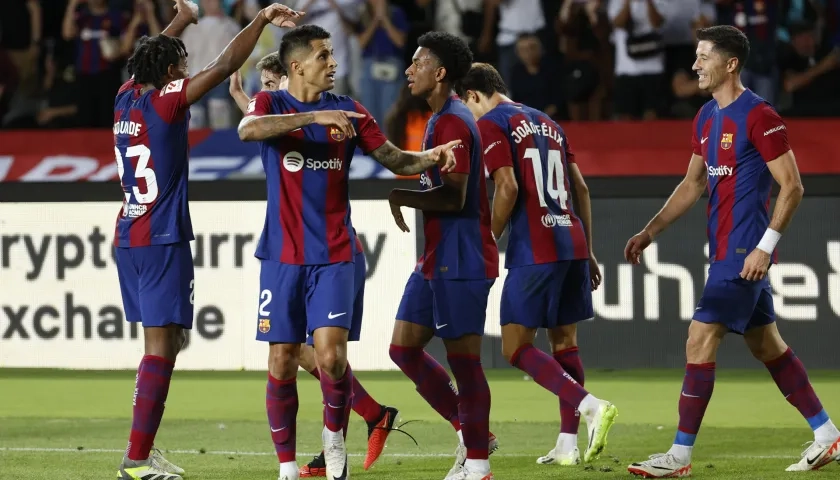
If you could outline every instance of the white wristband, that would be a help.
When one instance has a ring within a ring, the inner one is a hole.
[[[781,233],[769,228],[768,228],[758,244],[756,248],[757,248],[771,255],[775,248],[781,237]]]

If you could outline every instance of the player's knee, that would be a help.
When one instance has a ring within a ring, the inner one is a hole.
[[[513,360],[514,356],[521,346],[522,345],[516,344],[512,343],[503,343],[502,348],[502,353],[507,362],[513,366],[515,366]]]
[[[336,380],[342,377],[347,367],[347,362],[346,355],[341,355],[338,349],[325,349],[321,351],[316,351],[316,357],[317,363],[321,371],[326,373],[331,379]]]
[[[278,344],[270,346],[269,355],[268,368],[271,375],[275,378],[282,380],[288,379],[295,376],[298,368],[298,352],[294,349],[288,348],[284,345]]]

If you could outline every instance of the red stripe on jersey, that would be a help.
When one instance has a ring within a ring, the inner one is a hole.
[[[345,261],[352,261],[352,247],[350,241],[349,232],[345,220],[347,214],[348,198],[348,182],[344,180],[349,169],[346,153],[347,147],[345,143],[346,139],[342,141],[333,141],[329,138],[327,159],[339,158],[342,163],[342,168],[338,170],[332,169],[327,169],[327,186],[325,205],[325,212],[326,240],[330,264]],[[336,231],[329,231],[331,224],[340,226]]]
[[[424,223],[424,228],[425,242],[422,271],[425,279],[432,279],[437,268],[436,263],[436,250],[429,251],[428,245],[440,246],[442,235],[440,220],[434,217],[429,218],[427,217]]]
[[[282,227],[282,250],[279,262],[293,264],[303,264],[305,257],[303,214],[303,180],[305,169],[295,172],[291,172],[281,166],[279,170],[280,194],[279,222]],[[282,163],[283,159],[278,156],[277,161]]]
[[[715,234],[716,249],[715,254],[715,261],[727,259],[729,237],[733,227],[733,214],[738,173],[736,168],[737,160],[736,150],[738,142],[732,141],[725,143],[722,137],[714,146],[717,150],[717,167],[726,166],[732,169],[732,174],[721,176],[715,190],[717,210],[717,222]],[[729,134],[738,134],[738,125],[728,117],[723,118],[721,128],[722,136]]]
[[[141,246],[147,246],[151,244],[151,224],[157,197],[149,203],[145,204],[146,212],[133,220],[129,229],[129,243],[130,247]],[[142,125],[140,136],[130,137],[129,146],[144,145],[149,151],[148,162],[143,170],[148,169],[154,172],[154,161],[148,144],[146,122],[140,109],[132,108],[129,114],[129,121]],[[123,158],[124,168],[126,168],[124,175],[136,175],[138,171],[138,164],[143,156],[133,156],[128,158]],[[142,194],[149,192],[145,176],[136,179],[137,190]]]
[[[492,236],[491,219],[491,212],[488,198],[486,181],[483,178],[478,181],[479,187],[479,197],[480,201],[479,212],[479,223],[480,233],[482,240],[482,249],[485,267],[486,276],[489,278],[496,278],[499,274],[499,262],[498,247]],[[481,160],[481,166],[479,171],[483,173],[485,170],[483,156],[480,156]]]
[[[540,204],[539,199],[545,186],[545,174],[540,170],[540,176],[544,180],[538,183],[534,167],[535,162],[525,156],[527,149],[537,149],[534,135],[526,135],[519,144],[514,144],[517,151],[515,160],[519,162],[522,180],[525,185],[520,191],[520,198],[523,202],[523,207],[528,220],[530,242],[535,264],[557,262],[558,258],[554,229],[545,227],[542,222],[543,208]],[[517,115],[511,118],[511,125],[517,125],[522,119],[529,121],[525,116]],[[536,163],[542,164],[542,159]]]

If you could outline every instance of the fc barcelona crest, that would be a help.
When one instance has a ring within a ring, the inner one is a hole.
[[[334,141],[339,142],[345,140],[346,136],[342,131],[336,128],[332,127],[330,129],[330,136]]]
[[[732,148],[731,147],[733,143],[733,138],[734,134],[730,133],[723,133],[722,135],[721,142],[720,144],[722,149],[726,150],[730,148]]]
[[[271,327],[270,324],[270,319],[259,319],[258,328],[259,331],[264,334],[269,332]]]

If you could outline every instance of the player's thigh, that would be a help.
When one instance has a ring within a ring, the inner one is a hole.
[[[395,326],[395,337],[400,323],[400,322],[413,324],[426,329],[434,330],[433,294],[429,281],[424,278],[422,274],[416,272],[412,272],[407,282],[397,310],[396,319],[398,322]],[[406,325],[404,328],[414,329]]]
[[[428,282],[433,294],[433,316],[435,335],[443,339],[457,339],[467,335],[483,336],[485,327],[486,314],[489,292],[496,279],[456,280],[433,279]]]
[[[522,266],[509,269],[503,286],[500,304],[500,320],[502,327],[513,324],[533,329],[542,328],[551,328],[556,325],[558,304],[556,298],[559,294],[567,264],[559,262]]]
[[[306,266],[285,264],[271,260],[261,260],[258,305],[257,329],[256,340],[265,342],[278,343],[299,344],[304,342],[306,338],[306,315],[305,292],[306,279],[308,271]]]
[[[128,248],[114,248],[114,256],[125,314],[125,319],[130,322],[142,322],[142,317],[140,308],[139,285],[139,274],[132,255],[132,249]]]
[[[132,249],[139,276],[140,307],[143,327],[159,327],[174,324],[190,330],[193,324],[195,278],[192,254],[188,241],[173,244],[142,247]]]
[[[591,279],[588,258],[563,262],[566,266],[560,270],[565,273],[557,296],[552,298],[552,302],[557,302],[557,319],[556,326],[560,327],[574,325],[582,321],[594,319],[594,311],[592,297]],[[566,330],[559,330],[561,333]]]
[[[710,324],[721,324],[731,331],[742,335],[749,327],[753,321],[766,324],[769,319],[758,317],[754,320],[754,315],[765,288],[769,289],[769,284],[766,279],[756,282],[745,280],[740,277],[741,266],[715,263],[709,268],[709,276],[694,314],[693,319],[699,322]],[[766,308],[765,301],[762,306]]]
[[[363,252],[358,252],[355,258],[355,288],[353,308],[353,316],[350,330],[348,338],[349,341],[358,341],[360,338],[363,318],[365,286],[366,280],[366,272],[367,268],[365,256]]]
[[[756,359],[765,363],[781,356],[788,348],[780,333],[774,320],[774,312],[771,293],[769,286],[761,292],[747,329],[744,334],[744,338],[751,352]]]
[[[351,262],[341,262],[327,265],[310,266],[306,286],[306,310],[307,334],[313,336],[315,331],[320,328],[333,327],[349,331],[352,326],[356,287],[355,282],[355,265]],[[315,338],[316,351],[319,339]],[[347,339],[346,332],[343,338]]]

